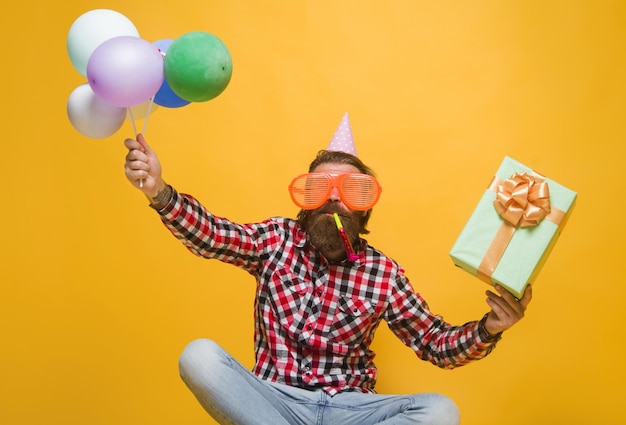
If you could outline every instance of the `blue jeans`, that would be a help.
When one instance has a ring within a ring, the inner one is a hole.
[[[459,412],[455,404],[447,397],[432,393],[408,395],[386,395],[342,392],[330,398],[323,390],[308,390],[263,380],[245,368],[214,342],[206,339],[200,339],[189,343],[180,358],[180,376],[207,412],[220,424],[251,425],[374,425],[400,425],[409,424],[454,425],[459,424]]]

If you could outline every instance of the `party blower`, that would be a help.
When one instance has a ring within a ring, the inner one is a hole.
[[[337,213],[333,213],[334,218],[341,238],[345,249],[347,254],[348,261],[356,261],[359,257],[354,251],[350,242],[347,234],[343,226]]]

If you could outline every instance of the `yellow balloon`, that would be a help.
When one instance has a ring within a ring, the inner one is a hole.
[[[136,121],[141,120],[146,118],[154,112],[159,106],[151,100],[149,100],[141,104],[130,107],[127,115],[127,119]]]

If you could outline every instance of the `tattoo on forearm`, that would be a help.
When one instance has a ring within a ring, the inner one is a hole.
[[[167,185],[166,185],[164,189],[160,191],[151,199],[153,205],[162,207],[166,205],[170,198],[171,198],[172,190],[171,186]]]

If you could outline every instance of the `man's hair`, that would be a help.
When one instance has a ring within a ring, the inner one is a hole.
[[[348,164],[354,166],[362,173],[375,177],[373,170],[362,162],[359,158],[351,154],[339,151],[320,150],[316,157],[311,163],[309,167],[309,172],[311,172],[320,165],[324,163],[331,163]]]
[[[309,172],[313,172],[319,165],[327,163],[346,164],[354,166],[362,173],[376,178],[374,171],[366,165],[357,157],[351,154],[339,151],[334,151],[322,150],[317,153],[316,158],[311,163],[309,167]],[[372,212],[372,208],[366,211],[361,220],[361,225],[360,234],[368,234],[369,232],[366,227]],[[298,214],[297,218],[302,228],[306,231],[306,221],[308,214],[308,210],[301,209]]]

